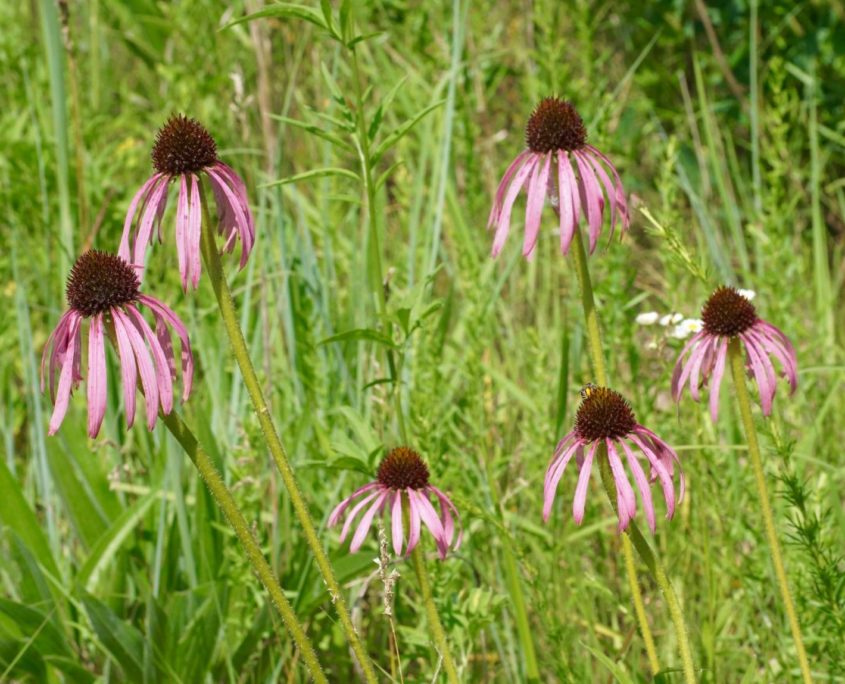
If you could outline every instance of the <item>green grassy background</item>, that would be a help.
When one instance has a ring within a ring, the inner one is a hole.
[[[842,308],[845,141],[845,6],[840,2],[755,3],[607,2],[391,2],[352,3],[359,32],[381,32],[357,47],[371,122],[382,99],[404,79],[382,118],[381,136],[441,100],[378,164],[388,175],[376,198],[392,304],[432,309],[408,344],[401,376],[409,429],[440,487],[450,492],[464,515],[465,544],[445,562],[430,563],[438,606],[465,681],[521,681],[524,665],[503,563],[503,548],[513,546],[544,681],[647,681],[647,666],[630,599],[611,507],[594,481],[582,528],[567,515],[574,477],[563,479],[554,518],[542,525],[542,478],[552,450],[573,419],[580,386],[590,379],[573,264],[559,255],[548,209],[536,259],[525,263],[516,234],[494,263],[485,224],[496,182],[522,144],[522,126],[538,98],[555,93],[573,100],[587,123],[591,141],[614,158],[628,190],[668,231],[657,235],[638,207],[625,240],[598,249],[591,262],[613,385],[631,399],[639,419],[680,450],[689,494],[672,522],[661,522],[654,540],[684,605],[697,667],[706,682],[782,682],[796,679],[798,665],[774,580],[739,422],[726,389],[718,426],[688,397],[676,409],[667,389],[679,342],[633,322],[640,310],[696,314],[712,286],[725,282],[756,290],[758,312],[792,337],[798,352],[801,385],[793,399],[780,386],[772,420],[758,419],[781,538],[814,673],[820,681],[842,681],[845,672],[843,402]],[[312,23],[273,19],[219,30],[259,3],[77,2],[64,15],[52,0],[0,4],[0,312],[0,587],[0,681],[305,681],[286,634],[190,463],[162,428],[125,430],[118,393],[112,391],[103,430],[96,440],[86,438],[84,392],[78,392],[59,435],[45,436],[50,404],[39,392],[37,368],[42,346],[64,307],[64,282],[71,262],[84,247],[116,248],[127,203],[150,172],[149,151],[155,131],[172,111],[196,116],[214,133],[223,159],[245,176],[256,217],[259,243],[246,269],[231,278],[251,348],[312,513],[323,524],[334,503],[366,481],[381,451],[399,438],[384,384],[383,353],[368,341],[319,344],[340,331],[375,326],[359,183],[335,174],[267,188],[268,182],[326,166],[358,170],[357,156],[273,116],[312,121],[328,130],[343,113],[325,75],[353,102],[349,56]],[[190,327],[199,371],[185,417],[219,461],[335,682],[354,678],[352,659],[274,469],[227,346],[206,277],[196,295],[181,294],[171,233],[153,253],[146,291],[169,302]],[[374,533],[360,553],[350,556],[334,530],[321,530],[368,648],[379,665],[408,681],[431,681],[437,664],[411,567],[398,561],[395,616],[400,658],[393,663]],[[667,682],[681,680],[666,606],[642,567],[646,606]],[[705,285],[668,246],[673,238],[708,272]]]

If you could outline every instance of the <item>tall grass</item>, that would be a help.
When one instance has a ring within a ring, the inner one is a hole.
[[[710,286],[725,281],[755,290],[760,312],[794,339],[801,373],[797,395],[778,392],[774,420],[758,426],[769,482],[781,477],[774,504],[793,590],[815,677],[832,682],[843,670],[841,538],[845,528],[842,411],[843,156],[845,148],[841,6],[821,3],[713,5],[707,12],[742,96],[733,92],[698,16],[672,3],[426,3],[353,3],[360,31],[380,33],[357,48],[369,112],[403,79],[380,126],[389,132],[441,100],[381,161],[374,201],[389,287],[387,306],[428,313],[410,339],[401,376],[409,436],[463,513],[466,543],[448,562],[428,564],[436,602],[456,660],[467,681],[518,681],[526,677],[519,619],[509,595],[515,563],[543,681],[644,681],[648,665],[633,615],[612,511],[602,495],[590,497],[583,527],[557,514],[547,527],[541,521],[541,482],[555,443],[573,419],[578,387],[591,380],[573,265],[559,255],[549,213],[533,263],[523,261],[514,242],[493,262],[484,225],[498,177],[522,144],[522,126],[536,99],[554,92],[575,100],[594,142],[611,153],[629,190],[687,252],[687,262],[638,209],[626,240],[599,248],[590,263],[615,387],[632,399],[638,418],[680,450],[689,492],[677,515],[652,540],[683,603],[701,681],[782,682],[797,677],[795,659],[754,508],[754,482],[737,414],[712,427],[703,406],[669,399],[669,370],[680,347],[660,328],[635,325],[640,310],[696,314]],[[201,119],[218,139],[221,156],[246,178],[257,219],[258,246],[247,268],[232,279],[244,331],[311,513],[322,527],[333,504],[369,477],[381,453],[399,439],[390,411],[384,355],[365,340],[328,338],[371,325],[369,260],[359,184],[340,173],[269,185],[320,167],[359,171],[357,155],[290,123],[303,120],[328,130],[342,111],[326,82],[351,83],[344,56],[310,23],[275,19],[220,31],[245,8],[209,0],[186,3],[67,3],[79,87],[79,138],[70,128],[67,61],[54,2],[0,4],[0,144],[0,298],[0,427],[4,452],[0,461],[0,681],[305,681],[305,670],[233,537],[178,446],[163,430],[125,429],[118,394],[113,392],[99,439],[85,437],[84,394],[79,392],[58,436],[45,437],[49,405],[37,387],[39,354],[61,311],[67,266],[89,237],[99,249],[116,247],[128,201],[149,171],[149,149],[155,130],[172,111]],[[356,677],[351,656],[282,484],[264,456],[259,425],[221,335],[207,278],[198,296],[182,296],[169,239],[147,272],[147,287],[174,307],[193,333],[200,382],[183,412],[234,491],[333,682]],[[356,624],[374,661],[390,672],[390,623],[383,611],[375,535],[356,556],[339,545],[336,532],[320,529]],[[403,680],[428,681],[438,665],[410,562],[398,561],[394,619]],[[678,666],[668,615],[656,587],[645,583],[644,600],[664,669]],[[84,164],[83,198],[93,225],[77,226],[76,159]],[[705,269],[708,286],[689,264]]]

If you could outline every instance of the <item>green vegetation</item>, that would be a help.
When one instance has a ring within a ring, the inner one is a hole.
[[[463,517],[464,544],[441,563],[429,535],[422,540],[431,592],[462,682],[525,682],[536,667],[543,682],[651,682],[614,515],[595,472],[582,527],[570,518],[575,472],[564,475],[551,521],[542,523],[543,477],[556,443],[569,430],[591,367],[574,259],[560,256],[554,214],[546,207],[534,260],[520,257],[523,198],[516,204],[512,237],[495,261],[485,225],[498,180],[523,145],[524,123],[539,98],[554,93],[574,101],[593,142],[615,161],[632,201],[632,229],[620,241],[603,239],[589,262],[609,375],[646,425],[679,450],[688,491],[672,522],[657,495],[658,532],[651,536],[639,511],[636,522],[665,567],[682,607],[700,682],[798,682],[800,673],[763,526],[754,474],[731,382],[725,382],[718,425],[687,395],[676,408],[668,387],[681,344],[665,327],[634,322],[645,310],[696,318],[708,293],[722,282],[754,290],[758,313],[788,334],[797,348],[800,378],[794,397],[781,381],[770,420],[752,408],[775,519],[814,681],[845,678],[845,520],[843,262],[845,222],[845,9],[841,2],[738,3],[476,2],[326,2],[239,23],[259,2],[42,1],[0,4],[0,306],[0,681],[221,682],[307,681],[307,671],[268,595],[190,460],[165,426],[125,428],[116,354],[109,352],[109,401],[99,437],[87,438],[85,388],[77,390],[59,434],[46,436],[51,404],[39,388],[40,352],[65,307],[64,280],[76,256],[88,247],[116,250],[129,201],[151,172],[149,152],[156,130],[173,111],[199,118],[217,140],[220,157],[245,178],[256,220],[257,248],[242,272],[234,255],[223,259],[246,338],[270,411],[358,632],[383,681],[446,681],[412,560],[392,559],[381,573],[375,532],[356,555],[325,524],[334,505],[372,478],[384,450],[407,441],[426,457],[434,484],[451,495]],[[293,506],[269,454],[204,272],[197,293],[181,290],[170,220],[150,259],[144,290],[167,302],[188,325],[198,362],[193,396],[177,409],[225,478],[332,682],[354,681],[360,672]],[[639,557],[635,561],[661,671],[655,681],[682,682],[678,647],[667,605]]]

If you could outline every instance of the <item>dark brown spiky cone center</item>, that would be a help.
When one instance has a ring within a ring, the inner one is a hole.
[[[547,97],[539,103],[530,117],[526,127],[525,137],[528,148],[535,153],[545,153],[555,150],[575,151],[581,148],[586,144],[587,134],[582,118],[570,102],[554,97]]]
[[[158,132],[151,154],[153,165],[158,172],[174,175],[197,172],[217,162],[216,143],[205,127],[196,120],[182,115],[176,115],[170,117]]]
[[[751,302],[732,287],[719,287],[710,297],[702,309],[702,318],[704,330],[709,334],[730,337],[738,335],[751,327],[758,319],[755,308]]]
[[[377,479],[379,483],[389,488],[396,490],[410,488],[417,490],[422,489],[429,484],[429,472],[426,465],[418,453],[409,447],[398,447],[391,450],[378,467]]]
[[[603,387],[599,387],[592,390],[588,397],[582,401],[576,414],[575,431],[576,435],[582,439],[589,442],[605,439],[620,439],[631,433],[636,426],[635,416],[629,403],[616,391]]]
[[[68,303],[71,308],[86,317],[105,312],[116,306],[127,304],[136,300],[139,295],[140,281],[135,271],[128,263],[118,256],[97,250],[91,250],[82,254],[73,266],[67,282],[66,293]]]

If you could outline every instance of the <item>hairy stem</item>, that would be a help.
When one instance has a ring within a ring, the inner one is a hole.
[[[202,257],[215,294],[225,329],[234,355],[238,364],[272,458],[280,473],[306,540],[325,583],[347,638],[367,682],[374,684],[377,680],[373,665],[367,652],[353,625],[340,585],[336,578],[330,562],[318,538],[315,526],[302,495],[283,445],[275,427],[239,323],[235,306],[223,269],[215,238],[216,227],[211,224],[206,199],[206,192],[201,192],[203,215],[203,226],[201,236]]]
[[[215,501],[229,522],[246,554],[253,569],[268,592],[284,623],[300,652],[307,668],[315,682],[328,684],[328,680],[322,670],[313,647],[283,591],[275,574],[263,554],[232,494],[212,460],[183,420],[174,412],[161,418],[165,425],[182,447],[198,471]]]
[[[688,636],[680,604],[662,565],[639,530],[635,522],[631,521],[622,540],[623,551],[626,556],[626,568],[633,568],[633,559],[630,547],[632,543],[658,584],[665,598],[675,630],[686,683],[692,684],[696,681]],[[607,375],[601,340],[600,328],[594,298],[587,257],[580,230],[576,227],[574,238],[574,256],[586,323],[589,350],[594,374],[599,385],[607,386]],[[637,615],[647,650],[649,642],[654,643],[647,621],[640,591],[635,577],[628,569],[628,576]],[[612,505],[616,507],[616,489],[605,450],[599,460],[603,483]],[[651,666],[659,665],[655,652],[648,656]]]
[[[781,550],[776,531],[773,513],[771,508],[762,460],[751,410],[751,401],[746,384],[745,370],[740,340],[735,337],[729,343],[728,352],[736,394],[759,494],[765,530],[780,592],[782,597],[796,650],[803,681],[808,684],[812,681],[810,669],[794,604],[789,587]]]
[[[426,613],[432,638],[442,660],[443,666],[450,684],[461,684],[456,667],[450,651],[448,641],[437,610],[432,594],[430,582],[426,567],[421,544],[418,544],[410,554],[423,599]]]

